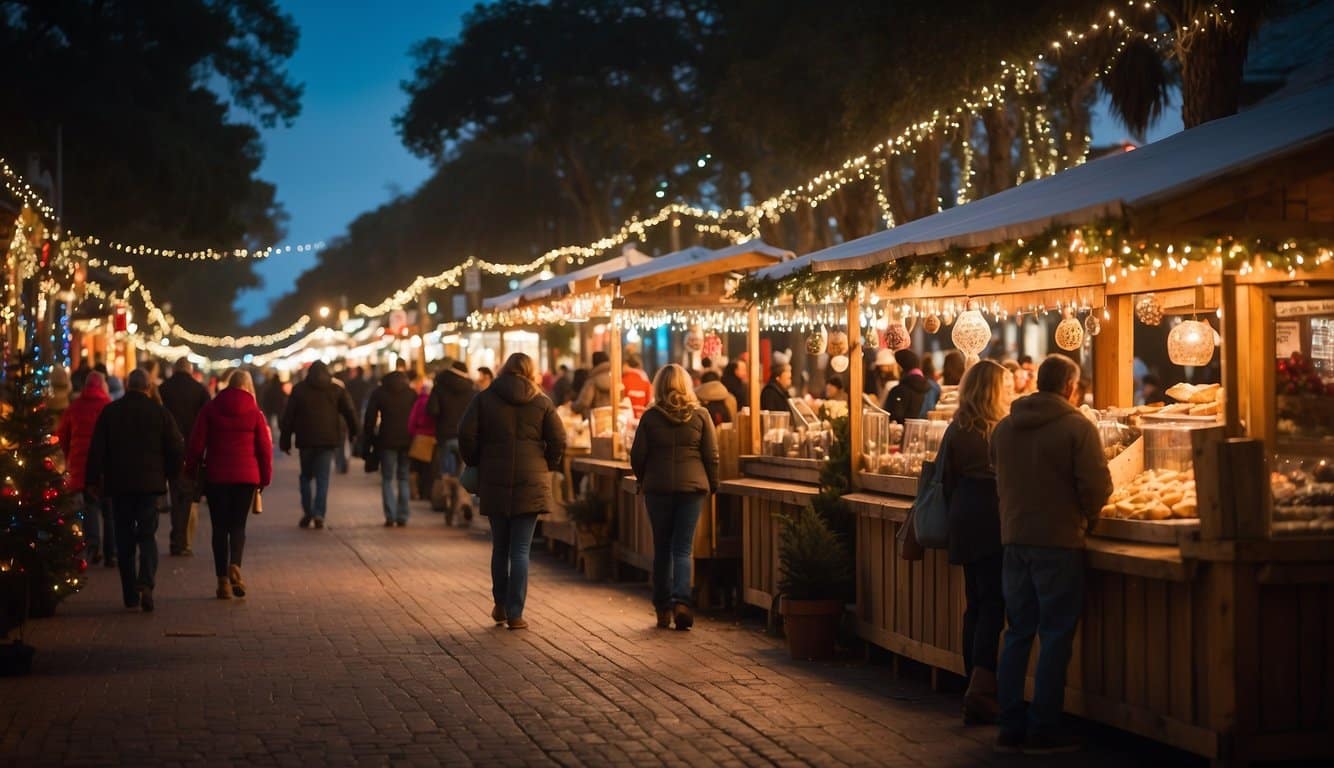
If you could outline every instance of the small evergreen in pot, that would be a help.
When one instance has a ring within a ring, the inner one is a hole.
[[[791,656],[795,659],[827,658],[833,655],[843,603],[841,598],[851,577],[850,559],[846,547],[824,518],[809,505],[792,514],[780,516],[779,570],[780,612],[784,619],[784,631]]]

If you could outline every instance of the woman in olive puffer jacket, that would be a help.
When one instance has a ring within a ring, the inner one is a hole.
[[[689,629],[694,622],[690,607],[692,554],[694,534],[705,500],[717,489],[718,451],[712,418],[699,404],[691,389],[691,378],[681,366],[673,364],[660,369],[653,382],[653,403],[641,418],[631,450],[631,463],[650,518],[654,543],[653,576],[653,597],[659,628],[667,628],[674,619],[677,630]]]

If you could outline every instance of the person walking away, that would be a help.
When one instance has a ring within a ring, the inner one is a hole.
[[[287,397],[284,386],[276,370],[271,370],[259,390],[259,398],[260,406],[272,430],[277,430],[286,405]]]
[[[201,468],[212,530],[212,548],[217,581],[216,598],[246,597],[246,589],[241,570],[248,516],[258,510],[258,496],[271,481],[273,452],[271,432],[255,398],[253,381],[248,371],[236,370],[229,379],[227,388],[201,410],[190,435],[185,464],[185,474],[191,475]]]
[[[711,416],[712,423],[716,426],[726,423],[734,422],[737,412],[737,401],[722,382],[720,377],[714,370],[703,372],[700,385],[695,388],[695,397]]]
[[[609,358],[606,352],[598,351],[593,353],[592,360],[593,366],[589,373],[588,377],[572,406],[572,411],[591,419],[591,413],[594,408],[610,406],[612,402],[611,391],[610,366]]]
[[[101,412],[112,401],[106,389],[105,379],[100,373],[89,371],[80,394],[62,414],[56,433],[60,447],[65,456],[68,475],[68,491],[78,495],[82,502],[81,515],[87,544],[91,551],[91,561],[95,564],[104,560],[107,568],[117,567],[115,537],[110,506],[101,500],[86,485],[86,466],[94,431]]]
[[[539,391],[536,381],[536,367],[531,358],[521,352],[511,355],[490,387],[471,400],[459,426],[460,451],[466,464],[479,468],[480,512],[488,518],[492,532],[492,590],[494,605],[491,616],[496,623],[505,622],[512,631],[529,627],[523,616],[527,591],[529,554],[538,515],[553,511],[551,472],[559,470],[566,445],[566,432],[551,400]]]
[[[572,390],[573,382],[572,373],[570,367],[565,364],[561,364],[558,368],[558,374],[553,385],[552,396],[552,401],[557,407],[567,404],[575,394]]]
[[[465,411],[478,391],[469,377],[466,364],[457,360],[437,374],[428,404],[428,413],[435,419],[435,433],[440,456],[440,471],[444,485],[446,525],[452,525],[455,514],[464,506],[470,511],[471,505],[462,503],[468,495],[459,484],[458,478],[462,470],[462,460],[459,454],[459,425]]]
[[[355,409],[359,412],[364,408],[370,393],[372,386],[366,375],[364,367],[358,366],[350,370],[350,375],[346,383],[346,388]]]
[[[81,392],[85,385],[88,375],[95,370],[89,365],[88,360],[85,356],[80,356],[78,365],[70,378],[71,387],[73,392],[77,393]]]
[[[622,373],[621,384],[623,396],[630,401],[633,416],[637,418],[641,417],[646,409],[652,397],[651,390],[651,383],[642,369],[642,357],[636,352],[631,351],[626,354]]]
[[[996,696],[996,673],[1000,635],[1004,622],[1004,603],[1002,591],[1002,551],[995,470],[991,459],[989,443],[994,428],[1009,412],[1011,387],[1005,368],[991,361],[979,361],[965,375],[960,389],[959,407],[941,442],[948,445],[947,459],[942,468],[942,484],[948,506],[949,562],[964,568],[966,605],[962,625],[963,639],[962,648],[968,687],[964,697],[963,716],[965,724],[994,723],[999,712]]]
[[[45,401],[47,411],[54,422],[58,424],[64,413],[70,407],[72,388],[70,374],[64,366],[58,365],[53,365],[50,371],[48,379],[48,391]]]
[[[197,417],[210,400],[208,389],[194,378],[194,365],[183,355],[173,364],[173,375],[158,388],[163,404],[172,415],[181,434],[188,438],[192,433]],[[191,556],[197,523],[198,511],[196,501],[199,497],[194,475],[186,470],[169,480],[171,509],[170,513],[171,527],[169,539],[169,553],[173,556]]]
[[[761,392],[760,407],[762,411],[782,412],[786,413],[790,408],[789,404],[792,373],[790,366],[784,363],[775,363],[772,367],[770,379]]]
[[[411,458],[411,468],[417,479],[417,498],[430,501],[435,476],[434,467],[439,465],[435,460],[435,452],[437,445],[435,434],[435,423],[428,411],[428,403],[432,389],[428,381],[417,381],[417,397],[412,407],[409,419],[410,453],[419,451],[421,455],[430,454],[428,459],[417,457]],[[425,450],[428,445],[430,450]]]
[[[86,487],[99,489],[103,499],[109,499],[113,509],[123,600],[127,608],[141,607],[145,613],[154,610],[153,592],[158,561],[158,552],[155,538],[158,522],[156,499],[167,492],[167,479],[180,472],[184,444],[175,420],[165,407],[149,398],[148,374],[140,368],[128,375],[128,391],[123,398],[104,407],[97,421],[90,446],[86,470]]]
[[[346,425],[347,433],[354,437],[358,433],[357,417],[346,391],[335,385],[325,363],[316,360],[310,367],[305,379],[293,387],[280,422],[280,449],[285,453],[290,453],[294,440],[300,456],[300,494],[303,514],[298,526],[305,529],[313,525],[318,529],[324,528],[329,484],[335,450],[341,438],[340,421]]]
[[[653,540],[653,600],[659,628],[666,628],[674,622],[677,630],[687,630],[692,626],[691,587],[692,550],[696,527],[708,495],[717,491],[719,458],[713,420],[691,391],[689,374],[680,365],[670,364],[658,371],[653,383],[653,405],[642,417],[629,455],[650,518]]]
[[[349,452],[349,444],[353,436],[347,429],[344,423],[340,421],[338,425],[339,431],[339,439],[335,448],[334,459],[334,467],[336,472],[341,475],[348,474],[350,467],[348,452]],[[335,386],[346,391],[346,385],[342,378],[336,376],[331,379]],[[349,394],[348,398],[353,407],[353,412],[356,413],[358,407]]]
[[[931,390],[930,384],[922,372],[918,355],[910,349],[902,349],[894,352],[894,358],[901,370],[902,374],[898,384],[889,390],[885,397],[883,407],[893,421],[902,423],[907,419],[925,418],[927,398]]]
[[[410,385],[406,373],[397,369],[384,377],[369,397],[363,421],[367,441],[374,444],[380,463],[383,511],[385,518],[385,527],[406,526],[409,515],[409,449],[411,442],[409,423],[412,411],[417,398]]]
[[[728,362],[721,379],[723,385],[733,397],[738,411],[743,408],[750,407],[749,369],[744,360],[738,358]]]
[[[989,452],[996,468],[1002,543],[1004,547],[1002,580],[1008,625],[998,671],[999,731],[996,751],[1039,754],[1080,749],[1078,740],[1060,728],[1066,675],[1075,629],[1083,608],[1085,534],[1113,489],[1097,428],[1068,401],[1080,377],[1080,367],[1064,355],[1050,355],[1042,363],[1037,372],[1037,393],[1013,401],[1010,414],[994,429]],[[1025,712],[1024,683],[1034,634],[1041,640],[1032,702]]]

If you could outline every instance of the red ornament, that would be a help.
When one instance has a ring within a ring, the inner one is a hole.
[[[7,498],[15,498],[19,496],[19,492],[17,488],[13,486],[6,486],[3,490],[3,496]]]
[[[43,499],[47,501],[52,501],[59,497],[59,492],[57,489],[49,487],[43,490]]]
[[[82,558],[77,558],[77,568],[80,573],[82,573],[86,571],[88,567],[88,561]]]

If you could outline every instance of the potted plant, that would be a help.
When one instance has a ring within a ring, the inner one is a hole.
[[[586,578],[595,581],[605,580],[611,569],[610,523],[606,504],[601,500],[592,496],[583,496],[565,505],[566,512],[577,529],[578,553],[579,560]]]
[[[779,610],[784,622],[784,632],[791,657],[795,659],[823,659],[833,655],[843,603],[842,597],[852,573],[846,547],[824,518],[809,505],[794,514],[781,516],[779,588],[781,597]]]

